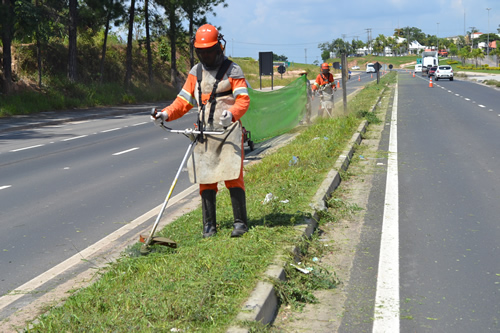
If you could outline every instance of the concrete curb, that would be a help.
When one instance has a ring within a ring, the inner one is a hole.
[[[296,227],[298,232],[305,238],[310,238],[317,228],[320,219],[318,212],[326,210],[326,201],[330,195],[334,192],[341,182],[341,177],[339,172],[347,170],[357,145],[361,144],[362,136],[366,131],[368,126],[368,121],[363,120],[359,127],[346,146],[346,148],[336,161],[332,169],[327,175],[314,196],[310,205],[314,212],[310,218],[305,219],[304,223]],[[226,331],[226,333],[248,333],[249,329],[241,326],[246,322],[260,322],[265,325],[273,322],[279,309],[279,301],[277,297],[272,283],[265,281],[259,281],[239,313],[236,317],[237,322]],[[285,280],[284,262],[280,258],[276,258],[275,261],[264,274],[265,280]],[[377,101],[369,111],[374,112],[381,99],[383,94],[387,88],[383,88]],[[291,253],[298,253],[298,247],[294,247]]]

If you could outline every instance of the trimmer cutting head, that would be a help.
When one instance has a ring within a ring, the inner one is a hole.
[[[173,248],[177,248],[177,243],[169,238],[156,236],[151,238],[150,244],[146,244],[147,236],[141,235],[140,236],[140,242],[144,243],[141,247],[140,252],[142,255],[146,255],[150,253],[151,249],[150,248],[151,245],[157,244]]]

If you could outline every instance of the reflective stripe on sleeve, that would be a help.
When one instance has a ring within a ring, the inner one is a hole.
[[[193,106],[197,104],[197,102],[193,95],[192,95],[188,92],[185,90],[183,89],[179,92],[178,97],[179,97],[186,101],[188,103]]]
[[[247,87],[237,87],[239,88],[235,88],[233,92],[233,97],[236,98],[240,95],[248,95],[248,91]]]

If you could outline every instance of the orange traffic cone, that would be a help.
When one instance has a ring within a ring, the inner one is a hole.
[[[429,87],[433,88],[431,87],[433,87],[432,77],[431,75],[429,83]]]
[[[371,78],[373,78],[373,74],[371,74]]]
[[[340,88],[340,84],[338,80],[337,83],[337,88]]]
[[[413,72],[413,77],[415,77],[415,72]]]
[[[358,81],[361,81],[361,75],[358,75]]]

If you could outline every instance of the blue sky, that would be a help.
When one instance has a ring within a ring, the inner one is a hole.
[[[344,35],[349,41],[355,38],[367,41],[367,29],[371,29],[372,39],[381,34],[387,36],[393,35],[395,28],[408,26],[420,28],[424,33],[437,35],[443,37],[462,35],[473,27],[484,33],[488,31],[488,8],[492,8],[489,12],[489,32],[497,32],[500,22],[500,0],[422,0],[418,1],[400,0],[357,1],[323,0],[308,1],[302,0],[226,0],[228,8],[216,8],[216,16],[208,16],[209,23],[219,26],[227,42],[226,53],[236,57],[252,57],[257,59],[259,52],[271,51],[279,55],[286,55],[290,61],[311,63],[315,60],[321,61],[319,43],[331,41]]]

